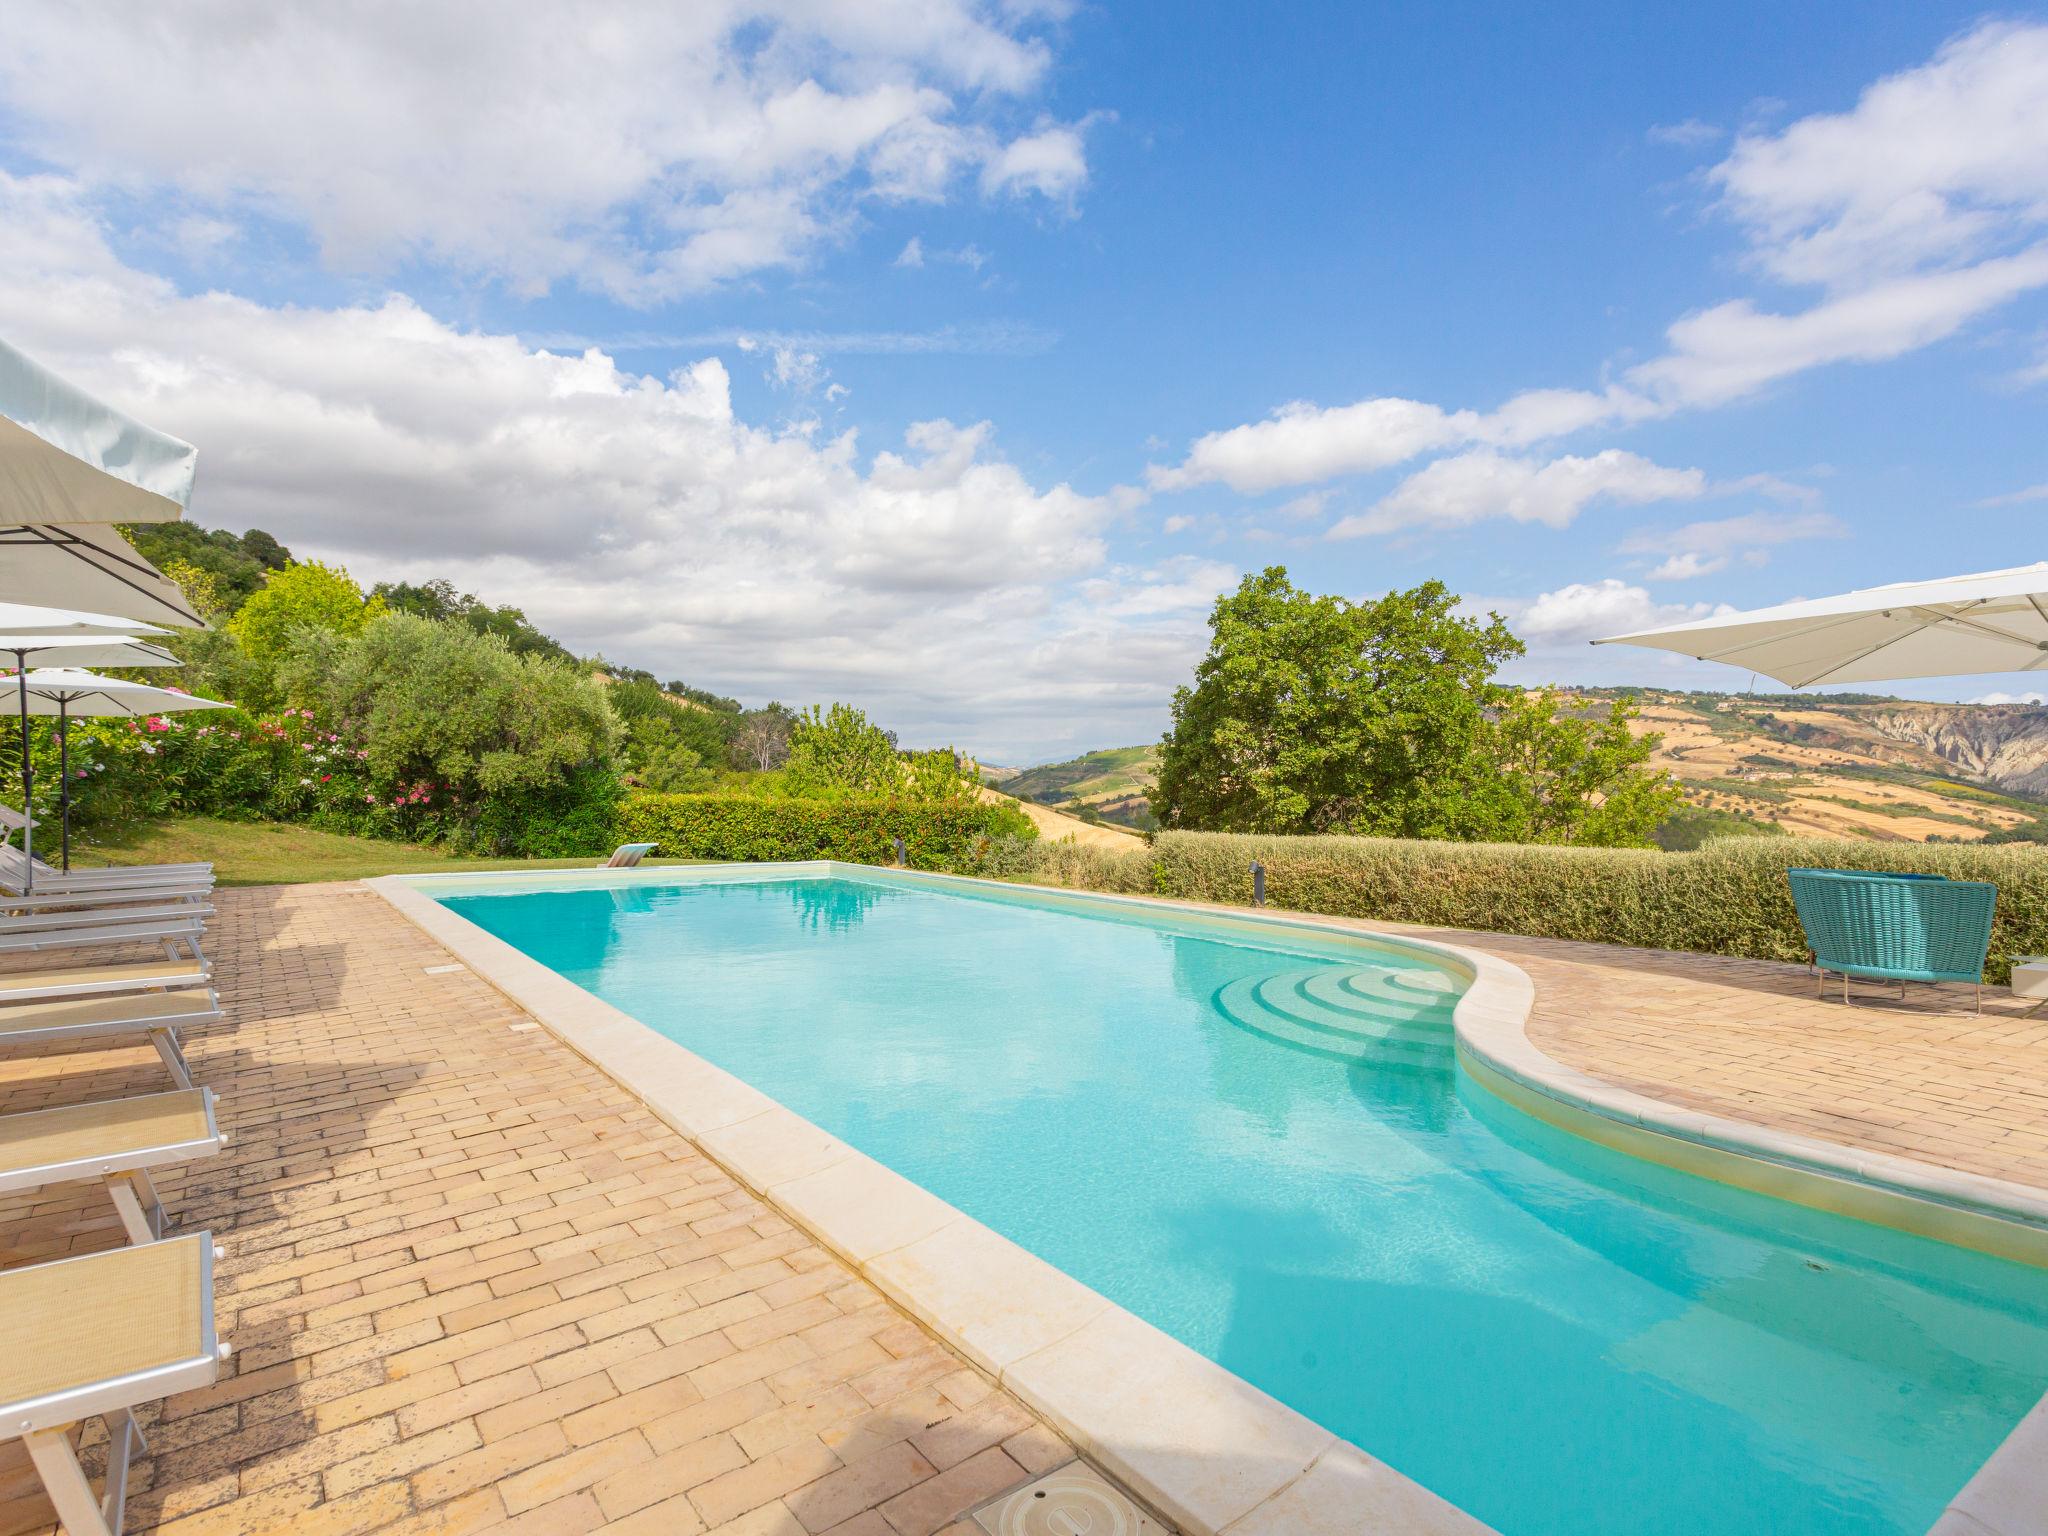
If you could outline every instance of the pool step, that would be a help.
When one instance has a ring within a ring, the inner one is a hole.
[[[1338,1058],[1419,1066],[1446,1066],[1452,1058],[1451,1013],[1455,998],[1425,982],[1419,986],[1379,967],[1349,971],[1322,968],[1235,980],[1219,989],[1213,1000],[1218,1011],[1233,1024],[1282,1044]]]

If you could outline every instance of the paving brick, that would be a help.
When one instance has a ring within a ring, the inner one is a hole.
[[[708,1526],[715,1528],[829,1474],[841,1465],[837,1456],[814,1436],[780,1449],[693,1491],[690,1496]]]

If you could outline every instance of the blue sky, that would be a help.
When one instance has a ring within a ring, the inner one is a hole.
[[[1917,5],[1078,7],[905,0],[834,9],[785,4],[349,8],[344,15],[214,0],[151,13],[92,3],[27,13],[0,76],[0,335],[202,449],[197,520],[263,528],[366,579],[447,575],[585,647],[752,700],[853,698],[905,735],[1020,761],[1153,737],[1202,644],[1207,603],[1246,570],[1283,562],[1303,586],[1361,596],[1439,576],[1529,639],[1522,679],[1742,687],[1746,676],[1584,641],[1688,614],[2048,558],[2048,10]],[[1900,686],[1928,698],[2026,691],[2023,678]]]

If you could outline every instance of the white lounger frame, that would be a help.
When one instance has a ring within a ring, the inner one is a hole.
[[[212,1269],[217,1252],[210,1234],[202,1231],[188,1239],[201,1244],[201,1339],[211,1350],[187,1360],[0,1407],[0,1427],[22,1439],[67,1536],[116,1536],[123,1526],[128,1472],[134,1454],[148,1450],[132,1411],[136,1405],[213,1384],[231,1350],[216,1335]],[[70,1438],[70,1426],[95,1415],[106,1421],[109,1444],[104,1496],[95,1497]],[[53,1261],[59,1264],[90,1263],[98,1254]]]
[[[149,1169],[217,1154],[228,1139],[218,1126],[213,1089],[196,1090],[203,1094],[206,1133],[195,1139],[10,1171],[0,1171],[0,1194],[37,1189],[65,1182],[97,1180],[104,1182],[131,1244],[159,1240],[164,1236],[165,1214]],[[31,1115],[53,1111],[28,1111]]]
[[[14,927],[0,919],[0,953],[15,953],[121,945],[160,941],[168,957],[179,960],[181,946],[190,951],[191,959],[206,961],[199,943],[204,934],[204,922],[195,915],[147,921],[108,921],[90,926],[77,925]]]
[[[107,906],[72,907],[0,914],[0,937],[66,930],[86,930],[113,925],[200,921],[214,914],[210,903],[198,900],[178,900],[155,903],[129,903]]]
[[[211,986],[211,963],[200,954],[197,974],[184,974],[150,969],[145,963],[137,962],[129,975],[89,982],[34,985],[7,985],[3,983],[34,983],[35,973],[22,973],[0,979],[0,1007],[16,1002],[50,1001],[151,991],[182,991]]]

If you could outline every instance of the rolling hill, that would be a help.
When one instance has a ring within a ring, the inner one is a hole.
[[[1061,762],[1012,771],[1000,781],[1003,791],[1020,799],[1057,807],[1070,814],[1139,830],[1149,829],[1154,823],[1145,795],[1156,781],[1159,747],[1154,745],[1104,749]]]
[[[1602,689],[1577,693],[1589,710],[1619,693],[1633,692],[1642,703],[1639,730],[1664,736],[1653,760],[1682,782],[1691,810],[1688,832],[1752,831],[1860,837],[1884,841],[1972,840],[2048,817],[2048,706],[1925,703],[1864,695],[1753,695]],[[1145,794],[1157,777],[1158,747],[1134,746],[1095,751],[1069,760],[1005,773],[1003,791],[1081,817],[1139,829],[1153,825]]]

